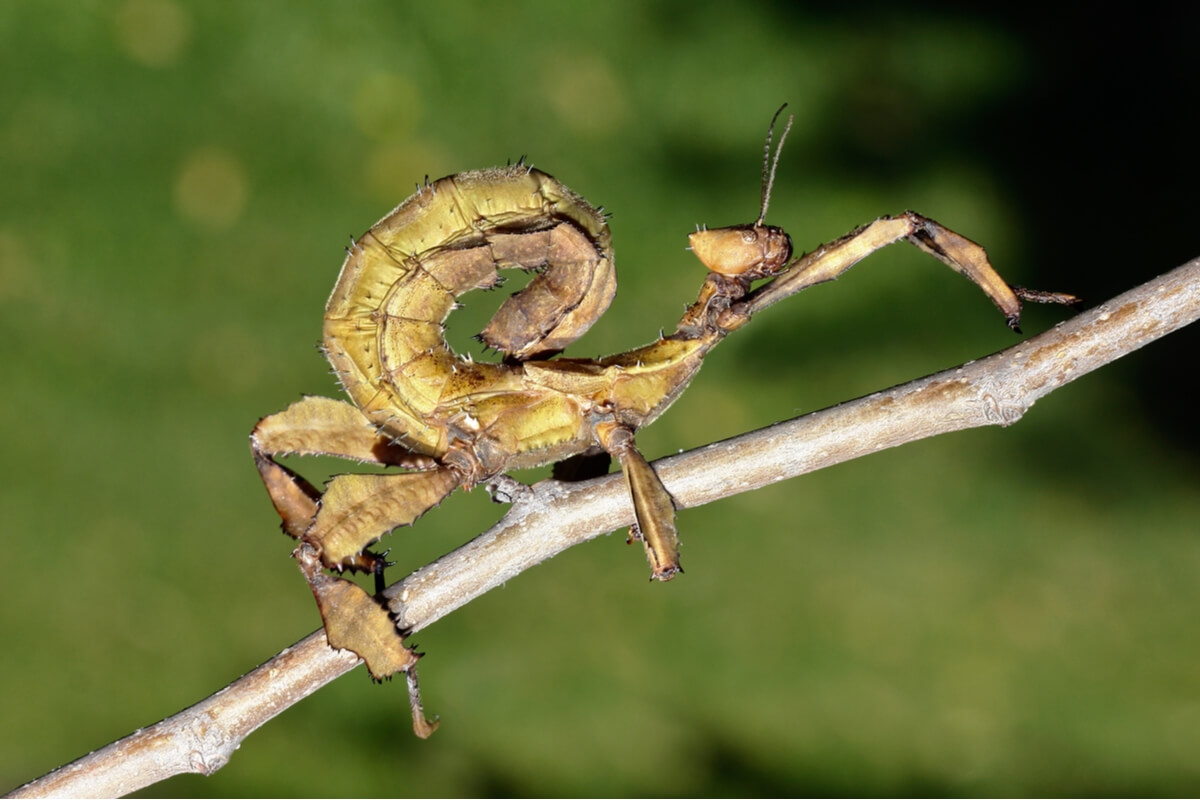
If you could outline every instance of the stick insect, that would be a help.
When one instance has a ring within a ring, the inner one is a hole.
[[[412,652],[377,597],[337,574],[349,569],[373,572],[380,592],[386,560],[367,549],[389,531],[412,523],[458,487],[470,488],[515,469],[605,455],[619,462],[637,519],[632,535],[643,542],[653,579],[667,581],[681,572],[673,500],[635,443],[635,432],[665,412],[698,372],[707,353],[761,310],[814,285],[835,279],[864,257],[894,242],[907,241],[974,281],[1017,330],[1022,301],[1071,303],[1074,297],[1011,287],[994,271],[982,246],[913,211],[883,217],[796,258],[787,232],[765,223],[775,172],[791,116],[771,157],[772,138],[779,109],[769,128],[764,149],[760,214],[753,223],[691,233],[690,248],[708,271],[696,301],[686,309],[674,332],[635,350],[596,359],[557,357],[605,312],[617,291],[611,237],[605,216],[555,178],[523,164],[456,174],[425,185],[352,243],[325,310],[323,350],[351,402],[310,395],[258,423],[250,436],[254,459],[287,533],[298,540],[295,557],[317,600],[330,644],[359,654],[377,681],[401,671],[407,677],[416,733],[426,737],[437,726],[422,713]],[[478,337],[503,355],[500,363],[482,363],[453,352],[444,338],[444,322],[465,292],[497,286],[504,268],[536,272],[530,283],[503,303]],[[384,474],[338,474],[321,492],[274,457],[293,454],[324,454],[398,469]]]

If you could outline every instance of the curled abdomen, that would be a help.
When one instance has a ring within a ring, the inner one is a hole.
[[[499,282],[497,269],[514,268],[539,271],[526,288],[506,300],[480,335],[486,344],[503,352],[512,363],[557,353],[585,332],[611,303],[616,287],[609,231],[601,213],[545,173],[519,166],[451,175],[421,189],[368,231],[350,250],[326,308],[324,349],[345,389],[370,420],[414,450],[440,458],[452,441],[489,426],[490,409],[518,407],[530,399],[519,365],[477,363],[454,353],[444,341],[444,322],[461,294],[476,288],[490,288]]]

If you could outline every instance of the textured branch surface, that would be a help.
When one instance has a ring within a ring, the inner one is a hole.
[[[693,507],[894,446],[941,433],[983,426],[1013,424],[1043,395],[1200,317],[1200,258],[1181,267],[1017,345],[983,359],[812,414],[656,462],[654,466],[680,508]],[[247,735],[273,717],[361,662],[350,652],[331,650],[320,630],[200,703],[78,760],[16,790],[11,796],[119,796],[187,771],[210,774],[224,765]],[[455,551],[415,572],[386,590],[390,605],[402,626],[417,631],[540,562],[572,546],[629,524],[634,517],[622,476],[617,474],[574,485],[549,480],[527,488],[513,481],[499,481],[495,488],[515,500],[510,510],[494,527]]]

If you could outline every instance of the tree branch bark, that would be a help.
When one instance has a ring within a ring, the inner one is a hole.
[[[1200,257],[1026,341],[982,359],[840,405],[653,463],[679,508],[689,508],[929,436],[973,427],[1014,424],[1041,397],[1073,380],[1196,320],[1200,313]],[[211,774],[226,763],[245,737],[271,718],[360,663],[352,653],[332,650],[319,630],[205,700],[15,790],[10,797],[79,796],[121,796],[185,771]],[[629,524],[634,516],[621,475],[615,474],[582,483],[568,484],[547,480],[529,488],[508,479],[497,482],[497,491],[512,495],[513,506],[495,526],[460,548],[387,588],[388,601],[401,627],[417,631],[536,564],[572,546]]]

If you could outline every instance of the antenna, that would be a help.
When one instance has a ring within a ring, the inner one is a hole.
[[[762,188],[760,216],[753,227],[761,227],[764,223],[779,157],[785,140],[794,120],[794,115],[789,115],[787,123],[778,143],[773,161],[770,156],[772,138],[774,126],[779,116],[787,106],[786,102],[776,112],[770,123],[764,149],[764,154],[762,176]],[[768,162],[770,167],[768,172]]]

